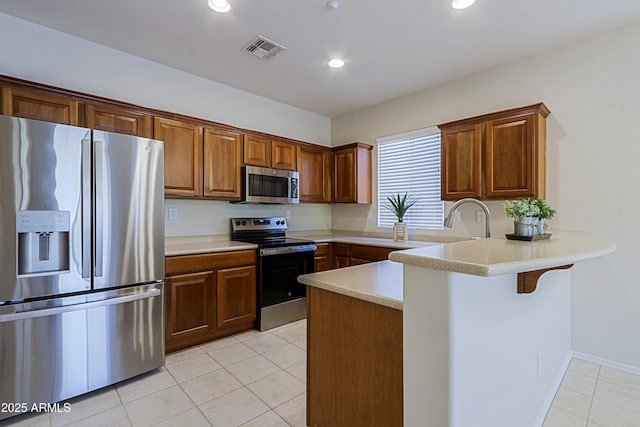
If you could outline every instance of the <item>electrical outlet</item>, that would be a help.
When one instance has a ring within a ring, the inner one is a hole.
[[[454,213],[454,222],[462,222],[461,215],[460,211],[456,210]]]
[[[291,219],[291,211],[289,210],[285,210],[285,218],[287,219]]]
[[[481,223],[485,222],[485,215],[483,211],[481,210],[477,210],[476,213],[476,221]]]
[[[168,211],[169,220],[176,220],[178,215],[177,208],[169,208]]]
[[[373,220],[373,213],[372,211],[368,211],[367,218],[367,220]]]

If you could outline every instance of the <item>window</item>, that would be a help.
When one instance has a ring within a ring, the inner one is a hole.
[[[441,137],[440,132],[436,127],[378,139],[378,227],[392,227],[397,220],[396,216],[384,207],[388,195],[403,194],[407,192],[419,201],[408,211],[404,220],[412,229],[443,229],[443,223],[444,205],[441,199],[441,177],[440,173],[441,151]]]

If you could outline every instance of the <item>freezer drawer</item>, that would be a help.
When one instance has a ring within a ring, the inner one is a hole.
[[[41,308],[25,310],[21,305],[0,307],[0,402],[26,403],[29,407],[34,403],[51,403],[61,401],[126,379],[164,365],[164,346],[162,282],[154,285],[127,289],[58,300],[57,305],[52,305],[53,299]],[[0,413],[0,419],[13,415],[9,413]],[[83,299],[83,303],[77,305],[78,298]]]

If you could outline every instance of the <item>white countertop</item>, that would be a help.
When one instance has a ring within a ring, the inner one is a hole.
[[[299,276],[298,281],[304,284],[340,294],[371,302],[392,308],[402,310],[403,306],[403,279],[402,264],[389,261],[382,261],[373,263],[331,270]]]
[[[412,240],[407,242],[401,241],[395,242],[389,238],[362,237],[350,236],[304,236],[307,238],[317,243],[328,243],[326,242],[353,244],[370,246],[385,247],[401,250],[402,249],[408,249],[442,244],[437,242],[417,241]]]
[[[258,245],[232,241],[228,240],[228,236],[201,236],[169,237],[165,239],[165,256],[183,255],[256,249]],[[394,242],[389,238],[359,237],[351,236],[319,234],[297,233],[288,233],[288,237],[308,239],[318,243],[334,242],[393,248],[398,250],[430,246],[441,244],[438,243],[422,241]]]
[[[390,259],[397,262],[415,266],[456,272],[479,276],[491,276],[537,270],[569,264],[610,254],[615,250],[615,245],[607,239],[584,232],[554,231],[550,239],[530,242],[508,240],[504,237],[496,237],[488,239],[473,240],[399,251],[390,254]]]
[[[215,238],[207,237],[192,236],[190,237],[173,237],[165,239],[165,256],[185,255],[232,251],[247,250],[253,250],[257,248],[257,245],[253,244],[224,240],[215,240]]]

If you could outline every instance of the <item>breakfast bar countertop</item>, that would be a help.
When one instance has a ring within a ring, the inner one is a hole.
[[[484,277],[538,270],[561,266],[610,254],[615,250],[615,245],[608,239],[584,232],[570,231],[554,231],[550,239],[528,242],[508,240],[504,237],[495,237],[486,239],[472,240],[449,244],[444,244],[393,252],[388,257],[394,261],[419,267],[455,272]]]

